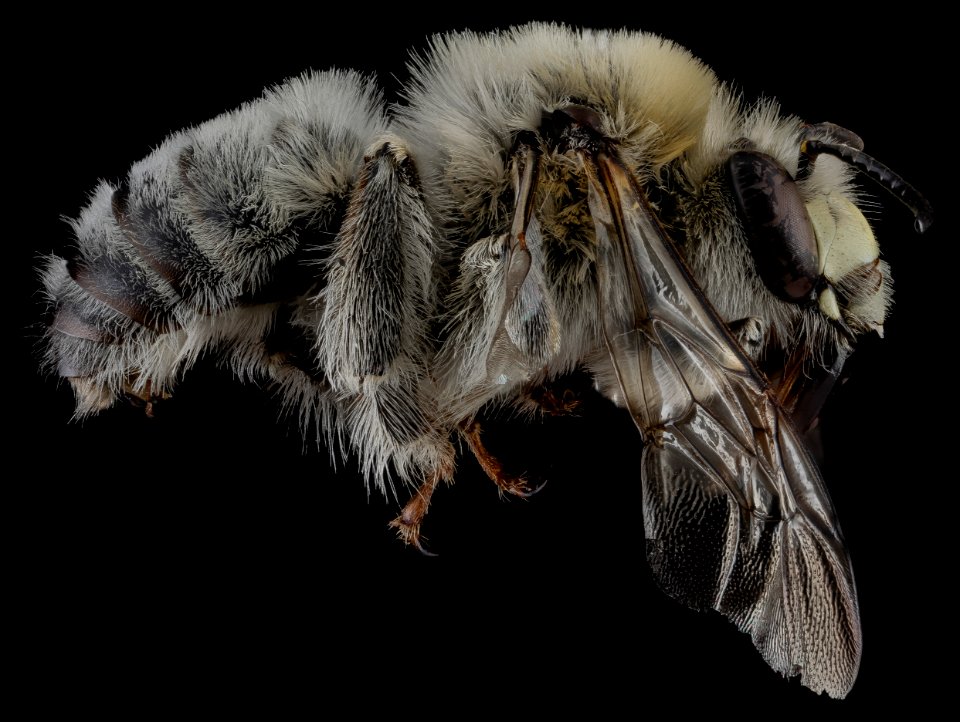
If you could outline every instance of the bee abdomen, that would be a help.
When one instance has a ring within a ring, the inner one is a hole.
[[[71,279],[91,296],[148,329],[162,333],[174,324],[171,314],[175,301],[164,294],[151,284],[151,279],[129,258],[117,253],[117,255],[103,255],[90,259],[68,259],[67,269]]]
[[[170,138],[131,170],[119,187],[102,182],[74,225],[76,247],[68,259],[50,258],[42,273],[55,316],[47,334],[47,365],[75,381],[80,412],[97,411],[131,388],[168,392],[177,377],[211,346],[243,376],[290,376],[274,368],[294,356],[266,347],[278,324],[291,324],[301,346],[315,347],[317,313],[309,308],[326,281],[321,262],[342,221],[347,198],[362,164],[363,150],[387,125],[376,88],[353,73],[330,72],[302,76],[266,93],[265,98]],[[326,384],[311,381],[322,376],[315,362],[297,352],[298,365],[316,372],[303,382],[321,393]]]
[[[90,204],[73,224],[78,243],[68,259],[50,258],[44,273],[45,285],[56,311],[48,336],[47,359],[60,375],[70,378],[91,378],[94,385],[106,387],[98,396],[101,402],[120,390],[132,374],[142,349],[179,326],[173,315],[178,299],[168,285],[143,263],[136,251],[124,238],[112,213],[111,204],[114,188],[103,182],[95,191]],[[86,405],[78,397],[78,404],[82,408]]]
[[[110,203],[115,221],[128,241],[146,265],[165,282],[176,296],[195,310],[205,313],[214,310],[217,304],[215,300],[222,285],[222,278],[206,255],[201,252],[194,242],[187,218],[175,208],[175,201],[184,192],[175,178],[171,178],[171,163],[150,164],[149,160],[132,168],[126,182],[114,192]],[[185,140],[181,137],[167,143],[177,145]]]

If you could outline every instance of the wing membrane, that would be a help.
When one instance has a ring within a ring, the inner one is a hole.
[[[783,410],[690,277],[673,246],[653,216],[633,176],[616,160],[603,152],[582,152],[589,183],[589,200],[597,235],[597,262],[605,338],[625,402],[645,440],[642,463],[645,532],[648,559],[662,589],[692,607],[717,609],[748,634],[769,664],[784,675],[800,675],[804,685],[837,697],[847,694],[857,674],[861,645],[859,618],[852,570],[827,491],[817,468]]]

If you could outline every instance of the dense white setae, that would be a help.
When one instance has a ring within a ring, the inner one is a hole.
[[[749,634],[772,667],[834,697],[846,695],[856,677],[861,643],[854,578],[828,494],[803,440],[860,334],[882,330],[893,289],[852,180],[856,169],[876,169],[851,132],[782,114],[774,101],[746,104],[688,51],[655,35],[534,24],[492,34],[457,33],[436,38],[427,55],[413,59],[401,102],[388,108],[372,80],[340,70],[307,74],[267,91],[261,99],[169,138],[116,185],[101,183],[73,226],[77,243],[71,258],[48,258],[42,272],[53,318],[47,335],[46,364],[74,386],[78,416],[100,412],[125,396],[151,405],[167,397],[202,354],[214,354],[243,378],[269,384],[306,432],[320,432],[330,449],[354,452],[371,487],[407,484],[414,492],[394,524],[404,541],[420,546],[420,527],[435,488],[453,478],[459,438],[503,491],[526,496],[527,482],[508,475],[480,439],[480,415],[491,405],[564,412],[564,379],[588,373],[597,392],[631,412],[641,437],[647,554],[661,587],[692,607],[718,609]]]

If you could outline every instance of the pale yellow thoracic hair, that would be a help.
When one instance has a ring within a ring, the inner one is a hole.
[[[463,189],[464,196],[434,198],[441,208],[451,202],[465,216],[484,214],[477,188],[498,186],[507,175],[503,150],[520,131],[537,131],[545,114],[576,102],[599,110],[604,136],[618,143],[623,161],[636,170],[655,168],[673,160],[700,141],[717,84],[714,72],[682,46],[653,34],[627,31],[581,30],[553,24],[535,23],[491,34],[455,33],[434,38],[429,56],[414,59],[410,69],[412,82],[406,88],[407,105],[397,108],[398,121],[429,187],[437,182],[442,197],[455,188]]]

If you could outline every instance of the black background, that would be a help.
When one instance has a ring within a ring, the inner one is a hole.
[[[14,586],[26,612],[16,625],[28,638],[22,667],[30,678],[52,681],[35,700],[101,707],[178,705],[184,691],[205,691],[206,704],[264,696],[275,703],[308,693],[319,711],[345,679],[367,687],[352,700],[363,708],[384,700],[400,714],[420,714],[453,689],[452,716],[490,703],[508,714],[507,699],[527,710],[582,709],[596,716],[666,704],[681,713],[702,707],[748,714],[849,713],[882,703],[921,702],[942,693],[931,654],[950,615],[942,584],[948,550],[938,543],[945,514],[942,490],[956,474],[944,470],[933,417],[948,404],[950,364],[935,352],[937,333],[952,333],[950,305],[939,304],[936,266],[946,264],[949,165],[954,154],[939,93],[942,49],[930,18],[889,18],[868,32],[853,18],[704,16],[688,7],[622,14],[484,11],[454,18],[408,7],[381,14],[367,6],[305,11],[275,5],[251,15],[200,21],[185,7],[137,18],[127,15],[38,18],[25,32],[28,48],[13,67],[8,214],[18,225],[6,244],[17,256],[8,269],[17,315],[9,329],[15,350],[6,436],[13,456],[7,474]],[[42,309],[34,268],[39,257],[71,241],[62,216],[75,216],[98,178],[116,179],[171,131],[207,120],[306,68],[350,67],[377,74],[389,95],[400,85],[408,48],[424,48],[429,34],[453,28],[492,29],[532,19],[656,31],[685,45],[748,96],[775,95],[787,110],[812,121],[829,120],[859,132],[870,152],[923,190],[939,212],[938,227],[925,237],[914,236],[910,214],[869,186],[880,205],[872,215],[885,256],[893,266],[897,293],[885,340],[866,341],[851,363],[851,379],[827,407],[825,472],[856,570],[865,638],[859,682],[842,704],[815,695],[770,671],[746,638],[718,616],[689,612],[654,587],[644,559],[637,440],[624,417],[599,404],[579,417],[537,426],[505,425],[494,441],[510,463],[549,484],[532,500],[502,500],[469,457],[462,457],[456,485],[438,491],[424,531],[436,559],[403,547],[387,527],[398,503],[367,492],[349,460],[333,472],[326,450],[305,445],[268,396],[204,365],[188,377],[154,420],[128,408],[72,424],[70,390],[38,375],[35,355]]]

